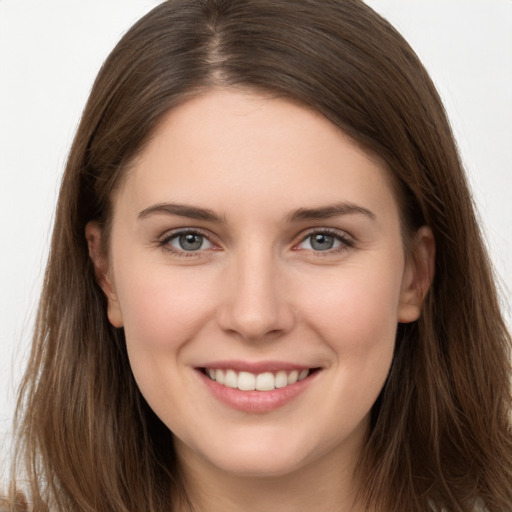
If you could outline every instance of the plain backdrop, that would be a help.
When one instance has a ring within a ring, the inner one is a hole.
[[[7,460],[15,393],[26,358],[46,258],[59,182],[74,133],[94,78],[100,66],[121,35],[142,15],[160,2],[156,0],[0,0],[0,392],[0,480],[3,460]],[[504,306],[512,300],[512,0],[367,0],[369,4],[397,27],[417,52],[432,76],[445,103],[467,169],[486,238],[501,284]]]

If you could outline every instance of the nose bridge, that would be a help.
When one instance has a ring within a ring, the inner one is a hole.
[[[230,266],[229,291],[219,313],[221,326],[224,330],[235,332],[245,339],[260,340],[270,335],[275,336],[290,331],[294,321],[291,306],[288,302],[286,291],[283,286],[282,270],[272,249],[261,244],[252,243],[247,245],[234,256]]]

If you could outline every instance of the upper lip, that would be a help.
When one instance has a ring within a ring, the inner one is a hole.
[[[213,369],[219,369],[224,370],[231,369],[238,372],[244,371],[256,374],[267,372],[302,370],[314,368],[314,366],[281,361],[261,361],[255,362],[236,360],[226,360],[220,361],[209,362],[198,366],[198,368]]]

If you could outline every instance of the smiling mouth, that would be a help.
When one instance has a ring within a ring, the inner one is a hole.
[[[305,379],[313,373],[320,369],[314,368],[300,370],[269,372],[265,372],[257,374],[245,371],[237,371],[233,369],[225,369],[203,368],[201,372],[212,380],[226,387],[236,389],[243,391],[270,391],[285,388]]]

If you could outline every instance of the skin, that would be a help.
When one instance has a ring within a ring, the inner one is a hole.
[[[424,226],[414,235],[411,254],[405,255],[400,226],[400,214],[386,169],[322,116],[294,102],[233,89],[216,89],[191,98],[169,112],[115,194],[112,229],[108,256],[100,252],[101,231],[95,223],[88,223],[86,234],[100,284],[108,298],[108,316],[113,325],[124,328],[133,374],[147,402],[174,434],[175,444],[191,499],[198,510],[246,511],[357,510],[354,470],[368,429],[370,410],[383,386],[391,364],[397,323],[415,321],[433,272],[434,242],[430,229]],[[211,394],[197,368],[219,360],[282,361],[320,369],[302,393],[291,402],[268,412],[239,411],[221,402]],[[199,219],[154,207],[163,204],[187,205],[212,211],[218,219]],[[188,227],[202,236],[200,250],[185,252],[176,233]],[[342,204],[359,208],[331,216],[319,211],[316,218],[296,213],[305,209],[321,209]],[[311,233],[324,234],[332,235],[333,248],[321,251],[312,246]]]

